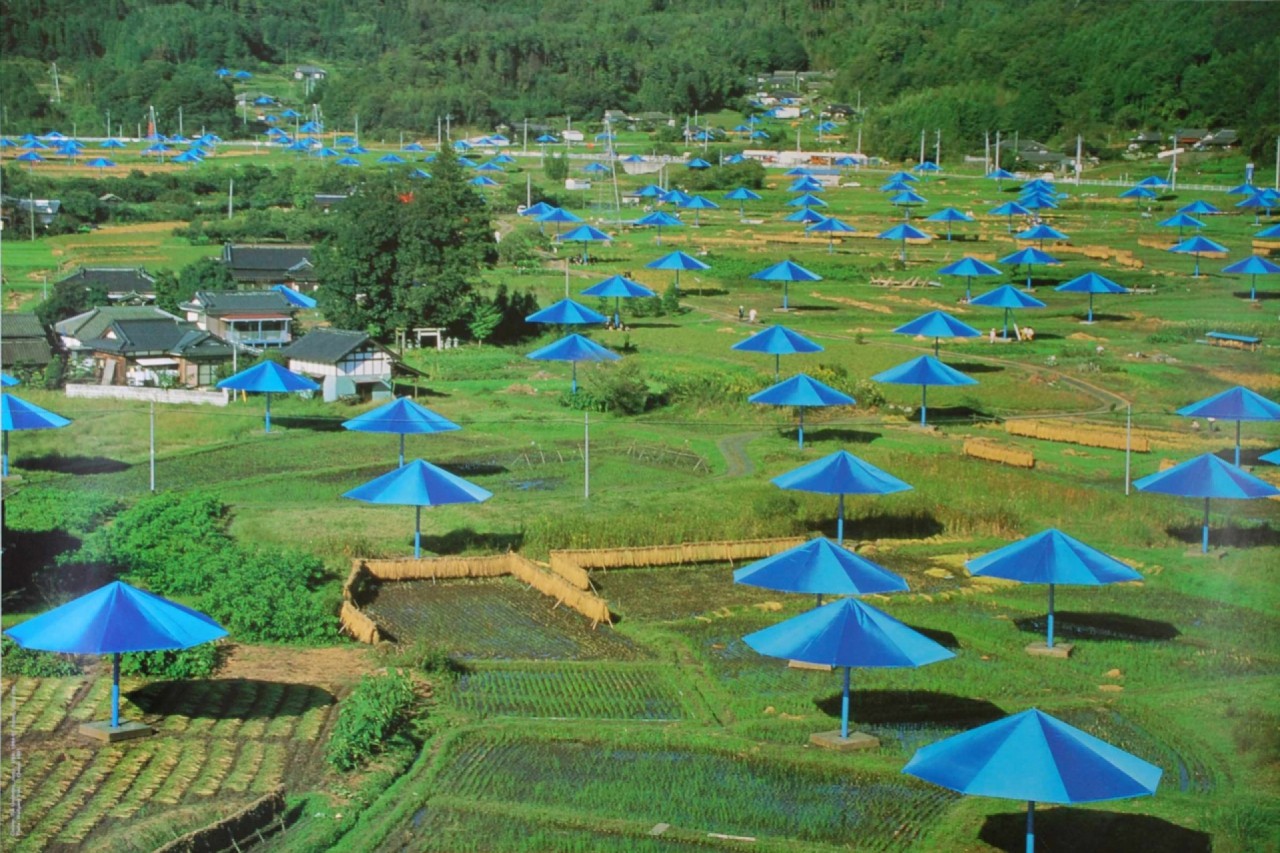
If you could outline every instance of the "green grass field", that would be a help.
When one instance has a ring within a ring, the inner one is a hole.
[[[672,278],[644,264],[679,247],[712,266],[681,278],[682,314],[627,318],[630,331],[593,333],[671,402],[636,417],[568,409],[569,366],[524,358],[553,335],[520,347],[409,351],[407,359],[426,373],[422,402],[464,427],[457,432],[408,439],[408,453],[445,465],[495,493],[493,501],[424,512],[424,547],[435,554],[518,552],[544,560],[549,550],[835,533],[835,498],[776,489],[770,478],[843,448],[911,483],[913,491],[846,501],[846,534],[866,555],[907,578],[913,592],[874,600],[895,617],[944,639],[958,657],[921,670],[855,671],[853,721],[883,740],[877,752],[838,756],[806,746],[811,733],[833,728],[840,709],[836,674],[796,671],[747,650],[740,637],[809,607],[809,599],[735,587],[726,565],[595,572],[619,624],[595,630],[513,581],[385,585],[371,610],[405,639],[442,638],[468,670],[434,694],[435,731],[412,766],[393,780],[254,768],[221,730],[281,719],[257,693],[245,717],[205,718],[158,701],[173,737],[81,756],[74,771],[42,753],[43,736],[62,725],[63,708],[104,708],[99,684],[86,706],[81,680],[18,681],[20,735],[45,797],[32,810],[24,845],[114,838],[108,816],[133,805],[163,833],[212,819],[196,811],[166,821],[162,805],[199,807],[196,798],[158,804],[153,774],[190,742],[223,772],[205,788],[254,791],[268,776],[284,780],[299,817],[267,850],[732,850],[745,844],[709,834],[755,837],[757,850],[1020,850],[1019,803],[964,798],[906,779],[899,770],[919,745],[1035,705],[1165,768],[1157,797],[1042,812],[1044,842],[1101,850],[1277,850],[1280,816],[1271,795],[1280,779],[1274,684],[1280,665],[1280,595],[1272,577],[1280,550],[1280,503],[1214,501],[1210,542],[1225,554],[1198,558],[1200,501],[1126,492],[1124,452],[1006,435],[1000,420],[1031,415],[1079,430],[1125,427],[1127,405],[1152,451],[1132,455],[1132,476],[1234,444],[1234,424],[1192,424],[1174,410],[1237,383],[1278,396],[1274,283],[1260,279],[1261,301],[1247,300],[1248,279],[1219,274],[1227,259],[1200,259],[1204,277],[1191,278],[1192,258],[1163,251],[1175,235],[1155,224],[1195,197],[1231,206],[1224,192],[1181,192],[1142,209],[1115,199],[1119,188],[1082,185],[1047,220],[1071,236],[1070,246],[1116,249],[1106,260],[1061,251],[1062,265],[1033,270],[1043,310],[1014,313],[1037,330],[1035,342],[990,343],[1002,314],[959,302],[964,284],[935,272],[967,252],[992,262],[1015,249],[1005,222],[984,212],[1013,196],[970,172],[921,183],[925,214],[948,205],[979,214],[952,239],[906,247],[873,238],[900,218],[877,189],[889,170],[853,173],[823,197],[858,233],[828,248],[783,219],[790,181],[774,171],[744,225],[728,204],[691,226],[655,233],[618,224],[612,211],[585,211],[617,239],[568,269],[571,293],[620,272],[662,291]],[[157,414],[156,486],[163,491],[210,491],[231,505],[238,540],[314,550],[341,577],[353,556],[406,556],[412,551],[412,510],[342,501],[341,493],[395,465],[395,437],[349,433],[339,425],[365,408],[289,399],[273,402],[273,433],[262,434],[262,401],[252,398],[225,407],[163,406]],[[93,492],[132,502],[149,490],[147,406],[20,389],[25,398],[74,419],[68,429],[11,434],[6,509],[43,496]],[[1142,586],[1058,589],[1059,633],[1078,645],[1065,662],[1028,657],[1022,648],[1043,632],[1046,590],[969,580],[963,561],[1053,525],[1133,564],[1145,577]],[[39,291],[42,270],[128,259],[175,267],[212,250],[179,242],[166,227],[131,236],[113,229],[30,244],[5,241],[6,307]],[[773,383],[772,359],[729,349],[764,323],[783,322],[824,345],[823,353],[783,358],[783,376],[802,370],[857,391],[858,407],[806,414],[804,449],[796,446],[796,412],[746,404],[746,395]],[[894,335],[891,329],[938,307],[984,331],[983,338],[941,342],[942,359],[980,381],[966,389],[929,389],[930,431],[917,428],[920,388],[869,383],[871,375],[933,349],[933,342]],[[564,258],[582,247],[551,249],[538,271],[487,270],[485,284],[534,289],[543,305],[565,294]],[[1155,294],[1097,298],[1095,325],[1082,325],[1086,299],[1051,288],[1090,269]],[[1034,453],[1035,469],[1023,471],[963,456],[964,441],[975,436]],[[1232,214],[1210,218],[1206,234],[1230,247],[1232,261],[1249,252],[1254,217]],[[748,275],[789,256],[825,278],[790,288],[784,315],[781,288]],[[1260,476],[1280,480],[1257,456],[1280,445],[1277,424],[1244,424],[1244,461]],[[1252,354],[1198,343],[1210,329],[1258,335],[1270,346]],[[578,367],[586,391],[603,388],[616,368]],[[975,294],[1026,275],[1008,268],[1009,277],[974,281]],[[893,288],[871,280],[913,278],[941,284]],[[755,328],[738,320],[739,304],[760,314]],[[503,212],[501,227],[537,230]],[[623,191],[653,176],[619,176]]]

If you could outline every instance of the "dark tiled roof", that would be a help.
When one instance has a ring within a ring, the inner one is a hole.
[[[74,282],[90,286],[97,284],[105,285],[110,293],[135,292],[154,292],[155,278],[139,267],[125,268],[93,267],[81,267],[74,273],[59,281],[58,285]]]
[[[2,326],[3,336],[6,340],[18,338],[26,338],[48,340],[48,332],[35,315],[30,313],[10,312],[4,312],[0,320]]]
[[[287,278],[311,278],[314,274],[311,259],[313,247],[309,245],[236,245],[227,243],[223,248],[222,259],[237,280],[279,280]]]
[[[45,366],[51,361],[52,355],[51,349],[47,341],[30,338],[10,339],[6,337],[0,344],[0,364],[6,367],[17,365],[38,366]]]
[[[360,348],[372,340],[363,332],[332,329],[315,329],[282,350],[282,357],[325,364],[334,364],[350,353]],[[371,342],[374,347],[381,348],[375,342]]]
[[[114,320],[130,320],[164,318],[176,322],[179,318],[154,306],[113,306],[96,308],[89,311],[58,322],[54,327],[58,334],[84,341],[99,337]]]
[[[185,310],[198,311],[213,317],[220,317],[247,314],[271,314],[292,315],[295,309],[279,292],[272,290],[233,292],[198,291],[194,294],[192,301],[181,306]]]
[[[129,355],[168,352],[181,339],[191,326],[163,318],[136,320],[116,320],[97,338],[83,342],[92,350]]]

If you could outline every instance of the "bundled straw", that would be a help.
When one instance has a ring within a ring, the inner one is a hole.
[[[1013,448],[1005,448],[977,439],[970,439],[965,441],[963,449],[965,455],[974,458],[1006,464],[1016,467],[1029,468],[1034,468],[1034,457],[1032,452]]]
[[[1007,420],[1003,426],[1008,434],[1046,440],[1107,449],[1122,450],[1126,449],[1126,438],[1124,430],[1104,426],[1076,424],[1070,425],[1050,424],[1032,420],[1019,420]],[[1144,453],[1150,452],[1150,439],[1144,434],[1135,431],[1131,436],[1131,451]]]

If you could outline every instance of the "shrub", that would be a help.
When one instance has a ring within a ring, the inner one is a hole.
[[[338,717],[327,748],[327,756],[330,763],[339,770],[350,771],[358,768],[383,751],[406,727],[416,702],[413,686],[408,677],[398,670],[392,670],[380,675],[366,675],[339,707]]]
[[[312,555],[294,551],[251,550],[232,548],[217,570],[205,578],[209,588],[198,600],[199,608],[224,626],[236,639],[249,642],[333,642],[337,636],[338,592],[332,584],[326,584],[328,577],[322,562]]]
[[[8,638],[0,638],[0,653],[3,657],[3,670],[6,676],[22,676],[38,678],[75,676],[82,672],[82,668],[73,656],[43,651],[24,649]]]
[[[600,405],[602,410],[631,415],[642,413],[649,409],[652,401],[649,387],[636,362],[627,361],[616,366],[602,367],[589,373],[586,378],[587,391]]]
[[[129,653],[122,655],[121,664],[121,674],[126,675],[179,680],[205,678],[213,674],[219,663],[218,647],[212,643],[205,643],[188,649]]]

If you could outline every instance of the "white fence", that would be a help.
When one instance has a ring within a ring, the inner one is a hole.
[[[195,404],[205,404],[223,407],[227,406],[230,400],[229,391],[210,391],[179,389],[166,389],[150,387],[109,386],[76,384],[67,384],[65,393],[68,397],[92,399],[115,399],[174,404],[184,403]]]

